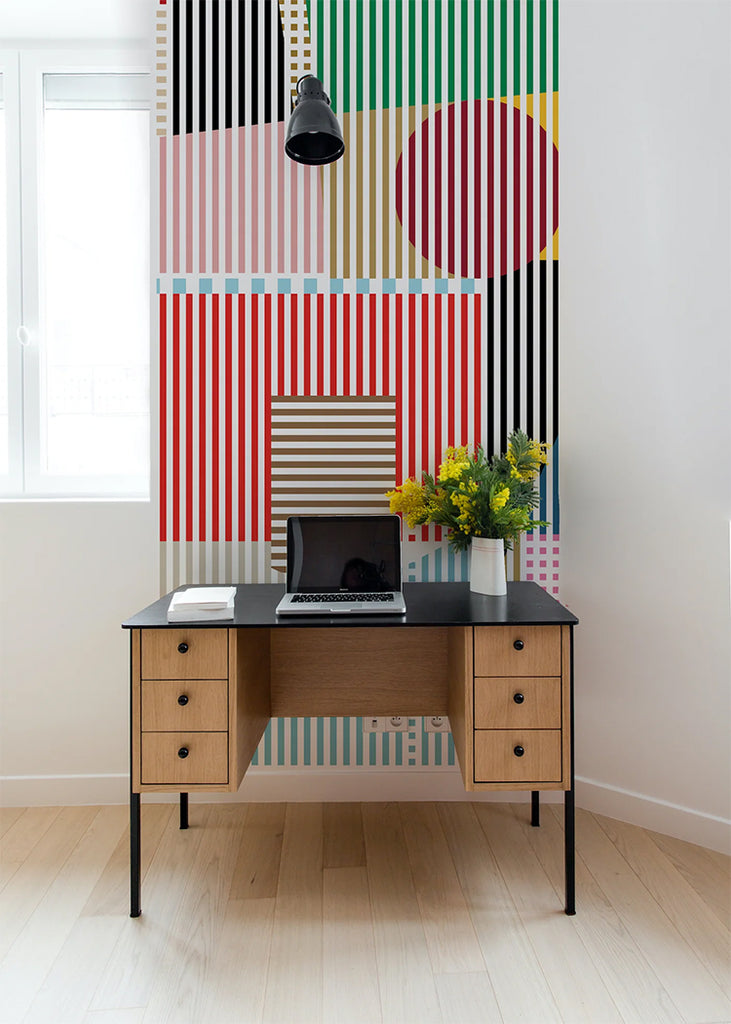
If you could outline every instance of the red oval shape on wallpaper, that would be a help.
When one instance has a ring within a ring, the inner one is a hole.
[[[496,126],[496,101],[487,99],[484,124],[480,99],[443,106],[420,124],[421,144],[418,152],[418,129],[409,136],[405,173],[403,152],[396,167],[396,211],[412,245],[427,259],[443,270],[460,277],[495,277],[496,230],[500,230],[499,247],[500,275],[507,273],[509,252],[508,237],[512,233],[513,271],[535,260],[546,245],[548,233],[548,213],[546,208],[548,135],[541,126],[538,130],[538,155],[534,154],[535,120],[514,106],[512,132],[508,140],[509,105],[501,101],[499,105],[499,122]],[[558,149],[552,144],[552,236],[558,225]],[[432,196],[417,212],[417,174],[423,197]],[[488,167],[482,168],[482,132],[486,132]],[[500,215],[496,229],[494,196],[496,188],[500,197]],[[462,157],[456,151],[457,119],[460,119]],[[470,126],[473,134],[473,154],[464,152]],[[446,163],[442,158],[442,135],[446,136]],[[538,244],[535,250],[535,217],[538,221]],[[455,226],[461,222],[458,252]],[[498,147],[499,166],[490,158]],[[443,204],[446,204],[446,238],[444,234]],[[511,142],[512,160],[508,160],[507,143]],[[521,190],[521,167],[525,173],[525,184]],[[536,185],[539,209],[534,210]],[[485,211],[486,231],[481,230]],[[521,136],[521,121],[526,120]]]

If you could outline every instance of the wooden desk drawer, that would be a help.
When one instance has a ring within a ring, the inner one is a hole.
[[[474,706],[474,724],[477,729],[561,729],[561,677],[484,677],[475,679]]]
[[[191,732],[155,732],[141,733],[141,783],[145,785],[178,785],[182,787],[196,785],[224,785],[228,783],[228,732]],[[188,754],[180,756],[184,749]]]
[[[474,782],[513,782],[528,783],[561,782],[561,730],[535,730],[522,729],[518,730],[474,730]],[[521,756],[516,755],[516,748],[524,750]]]
[[[165,680],[145,680],[142,685],[141,716],[143,731],[226,731],[228,727],[228,681],[224,679],[200,680]]]
[[[498,626],[494,627],[476,627],[474,631],[474,668],[476,676],[561,676],[561,627],[547,626]]]
[[[167,679],[184,680],[207,679],[226,679],[228,675],[228,630],[224,628],[193,628],[176,629],[142,629],[141,634],[141,678],[146,679]]]

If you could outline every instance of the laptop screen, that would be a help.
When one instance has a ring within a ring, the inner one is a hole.
[[[392,515],[366,516],[294,516],[287,520],[287,589],[290,593],[339,592],[375,592],[401,589],[400,518]]]

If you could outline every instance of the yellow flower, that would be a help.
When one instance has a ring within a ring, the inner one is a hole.
[[[464,472],[470,469],[470,461],[468,455],[468,448],[465,446],[457,448],[449,447],[445,450],[445,457],[443,462],[439,468],[438,478],[440,482],[445,482],[451,480],[459,480]]]
[[[506,505],[510,495],[510,491],[507,487],[502,489],[494,495],[490,505],[492,511],[497,511],[501,509]]]
[[[386,492],[386,496],[389,500],[390,513],[395,514],[402,514],[411,528],[427,521],[428,515],[424,491],[421,485],[409,477],[405,482],[394,490]]]

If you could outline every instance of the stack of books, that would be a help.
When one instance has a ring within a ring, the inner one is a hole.
[[[168,622],[200,622],[233,619],[236,588],[232,586],[225,587],[191,587],[173,594],[169,604],[167,616]]]

